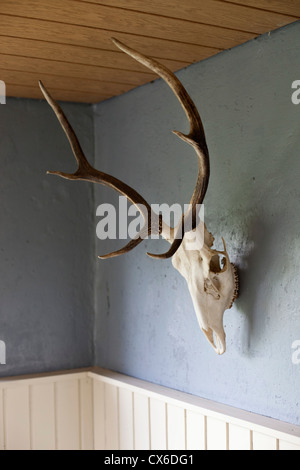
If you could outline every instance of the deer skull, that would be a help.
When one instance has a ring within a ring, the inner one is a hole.
[[[186,233],[182,243],[172,259],[172,263],[174,267],[186,280],[193,303],[194,308],[200,327],[205,334],[208,340],[216,352],[220,355],[224,354],[226,350],[226,337],[223,325],[223,318],[225,310],[231,308],[234,301],[237,296],[238,288],[238,280],[235,266],[230,263],[224,240],[223,239],[224,251],[217,251],[212,248],[214,241],[212,234],[208,232],[206,226],[201,222],[195,231]]]
[[[172,257],[172,264],[182,275],[186,279],[200,326],[210,343],[218,354],[223,354],[226,349],[223,316],[226,309],[230,308],[237,295],[238,281],[235,267],[230,263],[224,240],[224,251],[213,250],[214,239],[203,223],[198,224],[197,207],[202,204],[207,190],[210,173],[209,155],[203,125],[198,110],[182,84],[172,72],[155,60],[145,56],[114,39],[114,44],[124,52],[157,74],[169,85],[181,104],[188,118],[190,125],[190,133],[185,135],[177,131],[173,131],[177,136],[194,148],[198,159],[198,176],[196,184],[190,203],[190,210],[183,215],[181,221],[176,228],[168,227],[161,218],[157,216],[144,198],[134,189],[115,177],[102,172],[92,167],[85,157],[75,133],[59,105],[51,96],[40,81],[40,87],[43,94],[55,113],[67,136],[78,164],[77,170],[72,174],[60,172],[48,172],[70,180],[83,180],[105,185],[116,190],[138,208],[144,219],[145,223],[140,233],[123,248],[98,258],[105,259],[121,255],[130,251],[145,239],[145,235],[162,235],[171,245],[170,249],[164,254],[147,254],[155,259],[167,259]],[[203,237],[195,237],[200,243],[191,245],[193,235],[197,235],[201,230]],[[185,219],[192,223],[185,225]],[[220,258],[224,261],[220,265]]]

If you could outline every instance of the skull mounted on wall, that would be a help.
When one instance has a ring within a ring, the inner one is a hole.
[[[146,254],[157,259],[167,259],[172,258],[173,265],[186,280],[199,324],[209,342],[218,354],[223,354],[226,349],[225,333],[223,323],[224,312],[231,307],[238,294],[238,278],[236,269],[230,262],[224,239],[224,251],[218,251],[213,248],[214,239],[198,216],[197,209],[203,202],[207,191],[210,174],[209,154],[202,122],[196,106],[179,80],[171,71],[155,60],[144,55],[113,39],[114,44],[124,52],[160,76],[173,91],[184,109],[190,124],[190,133],[186,135],[174,130],[174,134],[194,148],[198,161],[198,175],[197,180],[187,213],[183,215],[177,227],[169,227],[152,209],[146,200],[134,189],[115,177],[102,172],[92,167],[85,157],[75,133],[59,105],[52,97],[40,81],[40,87],[44,96],[54,111],[68,138],[78,165],[76,172],[72,174],[60,172],[48,172],[70,180],[83,180],[108,186],[116,190],[138,208],[144,219],[144,226],[139,234],[123,248],[98,258],[105,259],[121,255],[127,253],[138,245],[150,234],[160,235],[168,241],[171,245],[168,251],[162,254]],[[195,246],[195,237],[198,242]],[[202,236],[197,236],[201,232]]]

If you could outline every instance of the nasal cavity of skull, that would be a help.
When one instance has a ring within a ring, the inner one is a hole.
[[[210,263],[210,272],[217,274],[226,271],[227,267],[227,258],[223,255],[217,255],[219,254],[212,256]]]

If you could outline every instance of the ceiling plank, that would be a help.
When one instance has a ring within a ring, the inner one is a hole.
[[[61,101],[73,102],[92,103],[97,103],[104,100],[110,97],[107,95],[103,95],[99,93],[98,95],[83,93],[75,92],[68,90],[55,90],[49,88],[50,92],[56,100]],[[38,87],[31,86],[27,86],[10,83],[6,83],[6,91],[8,97],[24,98],[25,97],[31,99],[44,99],[42,94]]]
[[[27,39],[13,38],[4,36],[0,36],[0,54],[19,55],[43,59],[52,58],[53,60],[78,64],[96,66],[104,66],[116,69],[115,80],[119,82],[119,76],[121,79],[123,69],[138,72],[145,72],[146,68],[130,58],[124,53],[117,51],[116,52],[82,47],[78,46],[64,45]],[[189,65],[188,62],[176,62],[164,59],[161,59],[161,62],[174,71]]]
[[[98,94],[114,96],[120,94],[125,93],[134,87],[132,85],[113,83],[90,80],[59,76],[44,74],[40,72],[28,72],[12,70],[4,70],[1,65],[0,72],[0,77],[4,82],[18,84],[26,86],[38,86],[38,81],[42,80],[47,88],[52,89],[59,89],[82,92],[86,91],[88,93],[96,95]]]
[[[29,57],[16,56],[12,55],[0,54],[0,65],[2,69],[39,73],[40,74],[53,75],[74,78],[80,78],[86,80],[103,81],[113,83],[124,83],[134,86],[138,86],[146,83],[150,80],[156,78],[155,75],[146,73],[133,73],[130,71],[123,70],[119,77],[116,76],[116,70],[108,68],[70,63],[61,62],[53,60]],[[117,82],[117,78],[119,78],[119,82]]]
[[[87,8],[87,4],[73,0],[50,0],[22,0],[6,1],[0,0],[0,13],[4,14],[55,21],[62,23],[81,25],[97,28],[106,29],[117,32],[126,32],[139,35],[143,35],[214,47],[220,49],[226,49],[247,41],[253,38],[253,33],[251,33],[203,24],[188,22],[184,20],[175,19],[126,10],[122,10],[114,8],[90,3]]]
[[[300,4],[299,0],[223,0],[227,3],[228,2],[250,7],[258,9],[262,9],[267,11],[276,12],[289,15],[293,15],[300,18]]]
[[[125,33],[113,33],[109,31],[82,26],[72,25],[35,19],[25,18],[0,14],[1,35],[4,36],[33,39],[64,44],[90,47],[108,50],[116,51],[116,46],[111,42],[111,38],[114,34],[118,39],[127,43],[132,47],[141,50],[143,53],[159,59],[162,58],[190,63],[201,60],[221,51],[220,49],[203,46],[182,43],[173,41],[134,35]]]
[[[285,14],[277,13],[276,9],[272,12],[250,8],[243,5],[243,0],[236,3],[227,3],[217,0],[192,0],[176,2],[173,0],[153,0],[149,1],[133,0],[88,0],[88,3],[92,3],[114,7],[139,11],[152,14],[159,15],[217,26],[241,30],[258,34],[262,34],[269,30],[281,27],[295,21],[295,7],[285,8]],[[254,0],[252,2],[261,5],[261,1]],[[87,0],[77,0],[85,3]]]

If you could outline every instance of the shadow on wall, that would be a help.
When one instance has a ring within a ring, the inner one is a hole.
[[[236,302],[236,308],[246,317],[247,321],[243,334],[242,345],[243,353],[250,357],[255,354],[259,344],[271,333],[267,329],[271,314],[277,316],[281,312],[270,310],[270,305],[272,294],[276,288],[276,284],[281,282],[280,276],[276,277],[277,269],[278,266],[284,266],[286,262],[286,257],[284,251],[277,249],[275,257],[271,246],[278,245],[278,243],[274,243],[275,234],[278,233],[278,222],[274,222],[272,226],[261,214],[251,218],[248,227],[248,238],[251,248],[246,254],[241,256],[238,265],[240,284],[240,295]],[[278,296],[278,289],[276,293]]]

